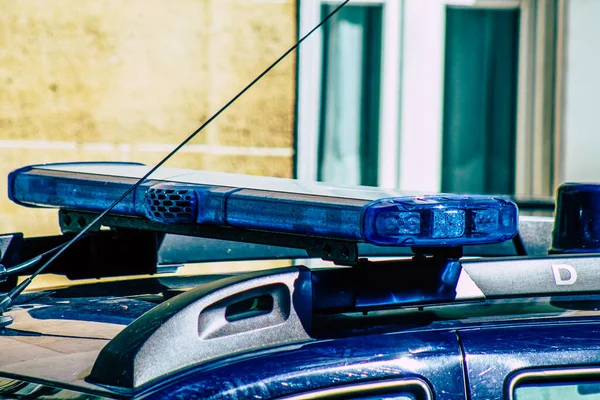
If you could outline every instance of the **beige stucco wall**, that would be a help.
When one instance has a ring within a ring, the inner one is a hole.
[[[296,0],[127,0],[0,0],[0,188],[5,193],[7,173],[16,168],[35,163],[86,160],[122,160],[155,163],[258,74],[294,42],[296,31]],[[292,175],[292,160],[295,89],[295,59],[293,54],[266,77],[194,140],[189,152],[179,154],[166,165],[181,167],[288,177]],[[58,233],[56,211],[26,209],[11,204],[5,194],[0,196],[0,232],[21,231],[29,235]]]

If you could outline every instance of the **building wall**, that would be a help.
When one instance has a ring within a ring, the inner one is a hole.
[[[296,35],[296,0],[178,0],[174,1],[146,0],[125,1],[111,0],[0,0],[0,161],[0,187],[6,188],[6,175],[15,168],[38,163],[89,160],[141,161],[150,165],[157,162],[256,76],[294,42]],[[295,58],[292,54],[196,138],[186,152],[176,155],[166,166],[288,177],[292,175],[293,135],[295,90]],[[0,198],[0,232],[21,231],[28,235],[58,233],[56,211],[26,209],[13,205],[3,194]]]
[[[564,106],[564,111],[562,131],[561,163],[559,171],[559,177],[561,181],[572,182],[600,182],[600,159],[597,154],[600,147],[600,137],[598,125],[598,113],[600,85],[600,77],[598,73],[600,66],[600,53],[597,49],[597,41],[600,36],[600,28],[598,21],[600,14],[600,2],[592,0],[570,0],[565,3],[566,9],[564,40],[565,56],[563,60],[564,78],[562,87],[564,94],[562,99]]]

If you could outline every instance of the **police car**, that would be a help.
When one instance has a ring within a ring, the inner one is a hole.
[[[21,399],[381,399],[600,399],[600,185],[565,184],[557,191],[555,217],[520,217],[517,203],[500,196],[435,194],[416,196],[378,188],[330,186],[291,180],[161,168],[165,162],[349,1],[345,1],[153,168],[133,163],[74,163],[26,166],[9,174],[8,197],[21,206],[57,208],[61,235],[29,238],[20,233],[0,234],[0,398]],[[221,274],[171,274],[185,265],[270,259],[290,260],[287,267]],[[38,275],[50,273],[64,275],[71,281],[64,287],[32,289],[28,286]],[[322,260],[322,265],[302,266],[304,258]],[[90,282],[88,278],[113,278]]]
[[[62,235],[28,238],[18,233],[0,236],[2,273],[6,294],[0,298],[0,397],[36,399],[67,398],[192,398],[311,399],[315,398],[396,399],[600,399],[600,333],[598,251],[600,236],[600,186],[565,184],[557,191],[556,218],[520,216],[515,202],[499,196],[445,195],[407,196],[385,189],[337,187],[291,180],[164,168],[142,181],[151,168],[132,163],[75,163],[31,166],[14,171],[9,178],[9,199],[26,207],[57,207]],[[295,259],[314,258],[325,260],[322,267],[303,267],[298,260],[288,267],[222,275],[163,275],[180,265],[230,260]],[[67,287],[24,291],[32,278],[42,273],[64,274],[73,281]],[[135,279],[78,284],[77,279],[135,275]]]

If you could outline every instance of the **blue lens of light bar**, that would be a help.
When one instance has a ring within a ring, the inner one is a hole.
[[[432,209],[432,225],[431,234],[433,238],[456,238],[464,236],[465,226],[465,214],[464,210],[442,209]]]
[[[401,234],[410,235],[415,235],[420,233],[421,227],[421,220],[420,213],[416,212],[404,212],[400,213],[396,212],[383,212],[375,222],[377,231],[384,236]]]
[[[303,192],[300,185],[298,192],[277,192],[278,181],[272,188],[265,184],[263,188],[248,188],[227,186],[228,175],[223,174],[224,185],[147,180],[113,209],[112,213],[128,216],[145,217],[153,221],[166,224],[198,224],[314,236],[342,240],[360,241],[380,245],[407,246],[460,246],[476,244],[495,243],[512,238],[517,233],[518,213],[517,206],[506,198],[488,196],[443,195],[418,197],[407,196],[378,199],[373,191],[345,189],[345,193],[356,197],[346,198]],[[100,165],[97,169],[87,168],[85,172],[63,168],[32,167],[14,171],[9,177],[9,198],[19,204],[30,206],[55,207],[79,211],[102,212],[136,181],[135,177],[102,175]]]
[[[492,233],[496,231],[499,226],[505,226],[510,223],[510,220],[506,213],[500,214],[497,209],[489,208],[491,209],[477,210],[472,210],[473,227],[473,231],[481,233]]]
[[[363,221],[363,234],[366,242],[381,245],[412,246],[461,246],[473,244],[495,243],[510,239],[518,232],[518,210],[515,204],[505,198],[484,196],[442,195],[406,198],[398,198],[378,200],[366,206]]]
[[[243,228],[248,228],[306,235],[314,235],[333,238],[357,240],[362,240],[361,227],[362,208],[367,201],[361,200],[345,199],[306,195],[259,191],[246,189],[238,191],[228,196],[226,222],[232,226]]]
[[[600,252],[600,184],[565,183],[558,187],[556,195],[556,208],[552,240],[552,253],[583,253]]]
[[[193,222],[200,224],[208,224],[269,231],[344,239],[362,240],[361,223],[363,207],[368,201],[362,200],[342,199],[319,196],[225,187],[196,187],[194,191],[195,199],[189,208],[194,213]],[[160,202],[161,210],[150,209],[150,203],[159,206],[159,202],[146,196],[147,200],[144,212],[149,219],[163,223],[190,223],[190,217],[187,212],[180,214],[179,206],[175,212],[168,208],[172,202],[166,205]],[[167,190],[175,193],[179,192],[178,188],[189,189],[186,185],[160,184],[152,188],[153,192],[157,190],[163,193]]]
[[[90,175],[83,176],[71,173],[50,172],[37,169],[33,167],[27,167],[10,172],[8,179],[9,184],[8,191],[9,199],[20,205],[39,207],[54,207],[93,212],[102,212],[127,191],[129,187],[135,183],[136,179]],[[140,186],[123,200],[113,209],[113,213],[135,216],[144,216],[136,200],[143,197],[149,186],[157,182],[149,182]],[[140,165],[126,163],[125,165]]]

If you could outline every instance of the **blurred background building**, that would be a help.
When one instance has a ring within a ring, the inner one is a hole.
[[[600,180],[600,162],[596,154],[600,146],[595,120],[599,106],[600,78],[600,53],[597,49],[600,38],[600,0],[364,0],[351,2],[310,46],[303,48],[299,62],[298,175],[303,178],[331,179],[340,182],[375,184],[413,190],[518,194],[523,195],[550,195],[560,182],[578,180]],[[303,0],[300,4],[300,29],[306,30],[339,1]]]
[[[490,193],[549,196],[562,181],[600,181],[600,134],[596,133],[600,87],[600,0],[352,0],[328,24],[303,44],[297,56],[290,56],[203,132],[167,166],[330,181],[341,184],[381,185],[409,190]],[[335,0],[139,0],[125,2],[112,0],[0,0],[0,187],[6,187],[7,172],[26,164],[83,160],[110,160],[155,163],[341,2]],[[5,197],[0,200],[0,230],[38,234],[57,232],[56,211],[33,212],[11,204]]]

